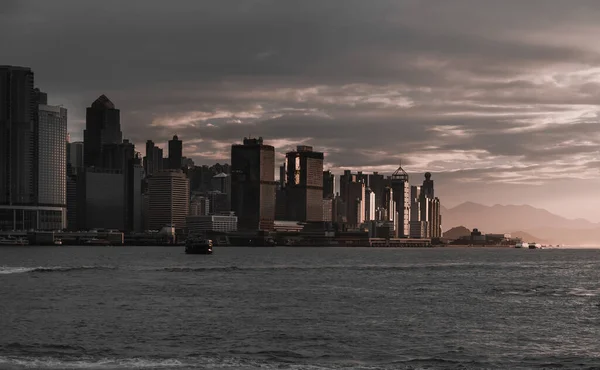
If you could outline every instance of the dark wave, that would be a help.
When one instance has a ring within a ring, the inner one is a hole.
[[[41,273],[64,272],[76,271],[91,270],[113,270],[117,267],[109,266],[50,266],[28,267],[20,267],[0,266],[0,275],[7,274],[35,273]]]
[[[195,272],[228,271],[268,271],[291,270],[307,271],[312,270],[347,270],[370,271],[384,271],[386,270],[397,271],[427,269],[475,269],[483,267],[490,267],[497,266],[497,264],[483,264],[461,263],[435,263],[433,264],[379,265],[329,265],[311,266],[289,265],[255,266],[206,266],[184,267],[167,267],[157,269],[153,271],[174,272]]]

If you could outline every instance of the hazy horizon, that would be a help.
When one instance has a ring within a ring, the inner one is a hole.
[[[86,109],[100,94],[106,94],[121,111],[123,132],[143,154],[145,141],[150,138],[162,146],[176,133],[184,142],[184,154],[201,164],[229,161],[230,145],[249,135],[260,136],[278,149],[278,161],[283,161],[283,153],[298,144],[309,144],[326,153],[326,169],[375,171],[391,174],[401,161],[416,186],[426,171],[432,172],[437,195],[447,209],[466,201],[484,204],[528,204],[562,216],[600,222],[599,171],[598,95],[600,91],[600,46],[595,42],[599,29],[600,3],[592,1],[483,1],[467,0],[447,2],[398,1],[288,2],[265,0],[239,2],[182,0],[175,3],[150,0],[87,2],[72,0],[5,0],[0,11],[0,39],[5,47],[0,63],[31,67],[35,73],[36,86],[49,94],[49,104],[63,104],[69,111],[69,131],[73,140],[81,139]]]

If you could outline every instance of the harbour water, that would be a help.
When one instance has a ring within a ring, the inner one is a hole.
[[[136,368],[173,369],[359,369],[600,368],[600,249],[529,250],[484,248],[386,249],[341,248],[215,248],[214,255],[185,255],[182,248],[122,247],[0,247],[0,369],[46,368],[119,369]]]

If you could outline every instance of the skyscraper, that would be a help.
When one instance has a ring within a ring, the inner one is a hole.
[[[66,213],[66,149],[67,127],[67,109],[57,106],[39,105],[39,120],[37,146],[37,151],[38,163],[37,167],[38,173],[38,204],[45,206],[55,206],[64,208],[64,213]]]
[[[69,157],[69,162],[72,168],[73,174],[79,173],[84,166],[84,143],[82,141],[69,143],[70,150]]]
[[[154,173],[163,170],[163,150],[155,145],[152,140],[147,140],[146,145],[146,155],[143,160],[144,170],[147,176],[150,176]]]
[[[286,180],[285,185],[287,204],[287,218],[290,220],[306,222],[323,222],[323,163],[324,157],[323,153],[313,151],[313,148],[309,146],[298,146],[296,151],[286,153]]]
[[[425,179],[421,188],[420,200],[421,214],[421,219],[427,222],[427,237],[432,238],[441,238],[441,225],[440,202],[438,198],[434,197],[434,183],[431,179],[431,173],[427,172],[425,175]]]
[[[231,186],[232,192],[231,197],[232,209],[238,217],[238,229],[255,230],[270,230],[274,229],[275,205],[275,194],[276,184],[274,176],[275,168],[275,151],[273,146],[263,144],[263,138],[254,139],[244,138],[243,144],[232,145],[231,158]]]
[[[398,214],[398,222],[397,237],[409,237],[410,233],[410,190],[409,175],[400,167],[392,174],[391,185],[393,190],[396,207]]]
[[[323,198],[333,198],[335,195],[335,176],[332,172],[328,170],[323,172]]]
[[[28,67],[0,66],[0,230],[16,230],[39,229],[55,230],[64,228],[66,221],[66,111],[62,111],[56,107],[46,107],[47,95],[34,88],[34,74]],[[62,162],[61,172],[54,174],[52,169]],[[40,114],[39,103],[43,103],[47,111]],[[40,182],[40,175],[45,179]]]
[[[148,228],[155,230],[159,230],[167,225],[171,225],[176,228],[185,228],[186,224],[186,218],[189,212],[189,181],[184,173],[180,170],[165,170],[156,173],[148,179]]]
[[[120,112],[110,100],[104,95],[102,95],[92,103],[91,107],[88,107],[86,113],[86,128],[84,131],[84,166],[104,167],[103,160],[103,146],[110,144],[118,145],[122,143],[122,135],[120,123]]]
[[[182,141],[178,139],[177,134],[168,142],[169,168],[172,169],[181,169],[182,165]]]
[[[37,118],[37,106],[34,94],[34,74],[29,68],[9,66],[0,66],[0,205],[31,205],[35,204],[34,183],[34,122]],[[6,218],[12,221],[13,217],[12,212],[8,212]]]

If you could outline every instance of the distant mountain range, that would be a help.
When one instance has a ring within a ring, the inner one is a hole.
[[[568,219],[554,214],[546,210],[537,208],[527,205],[501,205],[487,206],[471,202],[467,202],[452,208],[441,207],[442,221],[442,228],[446,231],[458,226],[463,226],[469,229],[477,228],[483,233],[510,233],[517,236],[515,230],[528,234],[523,237],[535,235],[551,243],[555,243],[579,245],[600,245],[600,224],[583,219]]]
[[[449,239],[453,240],[458,239],[464,236],[470,236],[472,231],[463,226],[457,226],[459,227],[454,227],[447,231],[443,233],[443,237]],[[535,242],[543,244],[548,244],[548,241],[541,239],[530,234],[522,231],[509,232],[513,238],[519,238],[525,242]]]

